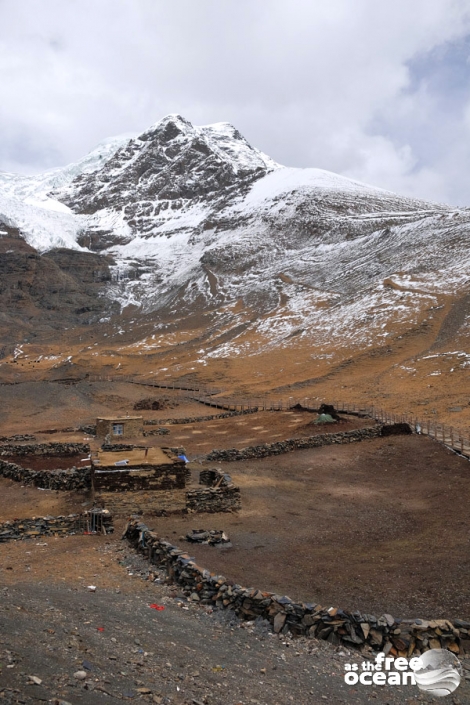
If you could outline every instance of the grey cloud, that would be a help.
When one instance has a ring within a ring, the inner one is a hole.
[[[408,194],[461,203],[470,185],[460,143],[468,139],[470,98],[465,92],[465,78],[453,83],[444,77],[451,75],[470,28],[468,4],[457,0],[396,0],[392,3],[378,3],[374,0],[331,0],[327,3],[306,3],[302,0],[180,0],[170,3],[165,0],[5,0],[0,5],[0,168],[32,171],[75,160],[108,135],[143,130],[169,112],[179,112],[196,124],[230,120],[249,141],[283,164],[326,168]],[[457,62],[464,77],[470,66]],[[15,137],[21,124],[22,145]],[[426,76],[428,65],[434,71]]]

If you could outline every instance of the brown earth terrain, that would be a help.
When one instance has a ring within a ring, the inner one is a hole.
[[[329,399],[380,407],[391,413],[409,413],[423,420],[440,421],[470,433],[469,356],[469,296],[465,292],[459,298],[439,294],[433,307],[421,310],[418,321],[389,326],[387,342],[358,347],[346,340],[316,343],[314,331],[310,331],[308,339],[298,336],[274,346],[255,338],[253,333],[215,326],[210,313],[200,313],[191,317],[154,320],[150,314],[137,317],[135,307],[126,307],[120,316],[98,326],[71,325],[62,330],[45,335],[13,336],[0,351],[0,380],[2,394],[20,399],[45,393],[42,411],[46,423],[54,423],[54,414],[64,395],[44,384],[47,380],[59,388],[75,382],[76,398],[75,416],[81,418],[90,405],[86,389],[86,375],[131,376],[136,379],[197,388],[207,386],[244,397],[263,396],[274,399],[294,397],[320,400]],[[120,391],[122,382],[116,381],[115,411],[131,412],[135,402],[149,396],[149,388],[143,387],[133,395],[129,390]],[[222,338],[235,341],[248,352],[221,357],[212,352]],[[104,405],[96,394],[92,400],[97,414]],[[249,321],[249,310],[240,310],[240,321]],[[7,390],[15,382],[21,382],[22,390]],[[178,409],[172,409],[161,415],[177,416]],[[6,421],[4,408],[0,412],[0,423]],[[39,413],[37,408],[26,413]]]
[[[317,705],[321,703],[363,705],[374,701],[397,705],[438,701],[419,692],[416,686],[348,686],[344,684],[345,664],[373,660],[373,654],[357,652],[316,640],[275,636],[265,623],[240,622],[230,613],[220,612],[188,602],[178,590],[165,584],[163,573],[153,582],[148,580],[148,564],[117,537],[75,537],[38,542],[27,541],[1,546],[4,554],[0,608],[0,703],[64,703],[94,705],[139,702],[163,705]],[[452,702],[464,705],[470,702],[470,687],[465,678]],[[470,659],[462,657],[463,665],[470,674]],[[163,610],[150,609],[151,604],[158,604]],[[87,585],[96,585],[96,592],[90,592]]]
[[[396,617],[470,618],[468,549],[470,478],[468,462],[430,439],[413,434],[303,450],[257,460],[219,464],[242,490],[242,510],[237,514],[143,517],[151,527],[188,551],[204,566],[246,585],[287,594],[292,598],[374,613],[390,612]],[[152,702],[224,704],[269,703],[368,702],[371,696],[388,703],[405,702],[417,694],[416,689],[345,690],[342,675],[348,656],[318,642],[284,642],[254,631],[251,643],[238,643],[249,631],[217,622],[223,618],[189,604],[187,612],[176,606],[172,589],[141,582],[114,559],[126,556],[126,566],[138,560],[130,550],[121,551],[118,522],[116,537],[73,537],[3,544],[0,580],[6,588],[2,608],[4,657],[19,660],[12,670],[1,669],[4,702],[36,702],[39,692],[74,703],[120,702],[129,693]],[[83,440],[84,433],[39,434],[36,430],[74,426],[78,407],[82,423],[92,423],[94,414],[126,413],[137,399],[148,397],[148,390],[129,383],[81,382],[66,384],[40,382],[6,386],[10,401],[2,410],[6,424],[0,428],[1,435],[35,432],[39,441]],[[167,426],[170,435],[145,438],[151,445],[183,445],[191,461],[193,484],[202,468],[215,466],[200,457],[213,448],[241,447],[330,431],[343,431],[375,423],[371,420],[345,416],[345,422],[321,428],[310,423],[315,414],[299,411],[267,412]],[[43,491],[0,478],[2,520],[83,511],[91,502],[88,493],[63,493]],[[191,528],[222,529],[229,533],[233,548],[190,545],[180,539]],[[169,599],[165,638],[156,645],[146,611],[150,600]],[[168,415],[203,416],[222,412],[193,401],[182,402]],[[98,666],[86,689],[72,675],[89,656]],[[281,675],[278,649],[288,648],[298,654]],[[101,641],[94,624],[109,622],[116,642]],[[459,703],[470,702],[467,684],[459,689]],[[27,685],[30,672],[44,680],[41,686]],[[173,664],[182,650],[188,654],[184,668]],[[88,584],[99,585],[100,596],[87,593]],[[141,647],[159,658],[138,656]],[[159,412],[146,412],[149,419],[164,416]],[[224,687],[224,670],[233,681]],[[18,611],[14,627],[9,611]],[[212,672],[222,659],[225,669]],[[138,693],[138,688],[150,688],[151,694]],[[59,611],[51,619],[49,604]],[[246,663],[240,655],[252,650]],[[37,648],[37,633],[45,634]],[[257,662],[267,653],[265,666]],[[145,566],[135,572],[145,576]],[[56,630],[56,616],[62,626]]]

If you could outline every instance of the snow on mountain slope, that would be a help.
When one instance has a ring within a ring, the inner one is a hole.
[[[43,252],[56,247],[63,247],[71,249],[83,249],[76,243],[83,225],[81,217],[74,214],[65,206],[51,199],[43,201],[28,198],[24,200],[10,196],[5,197],[0,193],[0,222],[13,228],[17,228],[22,234],[27,243],[40,252]]]
[[[470,259],[470,212],[404,197],[318,169],[284,168],[248,144],[236,129],[225,122],[197,128],[179,115],[169,115],[137,137],[117,140],[78,163],[33,179],[0,175],[0,211],[18,224],[27,240],[41,251],[55,246],[80,247],[111,255],[116,263],[106,295],[123,306],[137,304],[143,313],[171,319],[197,312],[212,312],[217,318],[217,329],[230,331],[244,320],[244,332],[214,346],[209,354],[219,356],[256,352],[274,345],[290,345],[293,338],[314,338],[318,343],[348,339],[352,345],[369,346],[418,323],[426,310],[435,308],[441,295],[455,295],[469,287]],[[241,302],[243,314],[233,312],[234,303]]]
[[[129,135],[106,139],[85,157],[76,163],[33,176],[26,176],[0,172],[0,222],[20,230],[28,244],[41,252],[57,247],[64,247],[74,249],[84,249],[76,242],[85,224],[84,218],[75,214],[64,204],[48,195],[52,190],[60,187],[64,188],[80,174],[89,174],[101,168],[117,150],[129,141]]]

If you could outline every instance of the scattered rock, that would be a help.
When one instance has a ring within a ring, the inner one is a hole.
[[[41,685],[43,680],[36,676],[31,676],[31,675],[27,677],[36,685]]]
[[[84,680],[87,678],[87,674],[85,670],[78,670],[80,671],[76,671],[73,675],[74,678],[78,680]]]
[[[231,541],[225,532],[216,530],[193,529],[191,532],[186,535],[186,540],[190,542],[212,545],[223,543],[227,544]]]

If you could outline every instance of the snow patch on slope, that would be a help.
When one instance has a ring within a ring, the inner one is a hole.
[[[88,221],[84,216],[76,215],[64,204],[48,195],[55,188],[67,186],[80,174],[93,172],[101,168],[106,161],[124,144],[129,140],[129,136],[119,136],[104,141],[85,157],[76,163],[60,168],[51,170],[35,176],[27,176],[0,172],[0,221],[11,227],[18,228],[27,243],[41,252],[60,247],[78,250],[86,250],[75,242]]]
[[[67,210],[39,206],[13,197],[6,197],[0,194],[0,220],[9,226],[19,230],[28,244],[40,252],[44,252],[53,248],[66,248],[84,250],[76,242],[84,224],[84,219]]]

